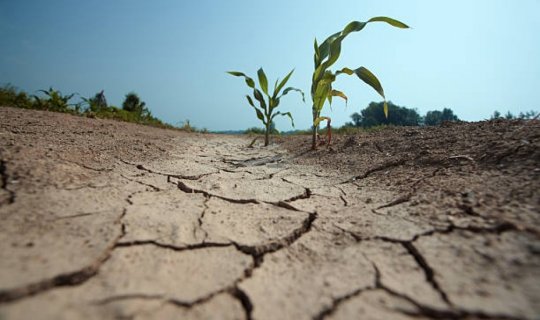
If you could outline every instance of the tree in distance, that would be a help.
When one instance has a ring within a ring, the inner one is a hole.
[[[143,102],[135,92],[129,92],[125,97],[124,101],[122,105],[123,110],[125,110],[129,112],[133,112],[140,116],[144,116],[149,113],[145,103],[146,102]]]

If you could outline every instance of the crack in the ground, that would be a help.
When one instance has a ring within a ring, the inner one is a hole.
[[[7,170],[6,161],[2,160],[0,160],[0,189],[4,190],[8,193],[7,204],[11,204],[15,202],[16,194],[16,193],[8,188],[9,174],[8,176]]]
[[[51,221],[55,221],[67,219],[71,219],[95,215],[103,214],[107,212],[111,212],[113,210],[99,210],[101,211],[87,212],[81,213],[64,216],[56,217],[58,218],[51,219]]]
[[[431,236],[435,234],[448,234],[457,230],[478,233],[491,233],[500,234],[505,232],[518,230],[515,226],[509,223],[502,223],[490,228],[481,228],[472,226],[466,227],[460,227],[450,224],[447,228],[441,229],[434,229],[423,233],[417,234],[410,240],[403,240],[380,236],[369,237],[365,238],[355,233],[337,226],[337,228],[353,237],[357,241],[373,241],[378,240],[402,245],[416,262],[418,266],[422,269],[427,281],[434,290],[439,294],[441,298],[449,307],[454,308],[454,305],[449,298],[436,279],[434,270],[428,263],[421,253],[414,247],[414,242],[421,237]],[[442,318],[461,319],[467,316],[473,316],[488,319],[492,317],[499,317],[499,315],[493,316],[480,313],[470,313],[460,310],[459,312],[453,311],[441,311],[424,306],[403,294],[393,291],[382,284],[380,272],[374,263],[372,262],[376,270],[378,287],[396,296],[404,298],[419,308],[423,312],[417,315],[425,315],[436,318]],[[508,317],[503,315],[502,319],[513,319],[512,317]]]
[[[325,308],[312,318],[314,320],[322,320],[332,315],[337,311],[341,304],[360,295],[365,292],[372,291],[376,289],[375,287],[362,287],[351,292],[347,294],[333,299],[331,305]]]
[[[100,267],[110,258],[115,246],[116,241],[123,237],[124,233],[121,233],[113,242],[94,263],[77,271],[60,274],[52,278],[33,283],[22,287],[0,291],[0,305],[6,303],[15,301],[53,289],[57,287],[74,286],[82,284],[98,274]]]
[[[174,183],[170,182],[176,185],[182,191],[186,193],[198,193],[202,194],[206,197],[215,197],[232,203],[243,204],[252,203],[256,204],[260,202],[255,199],[235,199],[212,194],[204,190],[196,189],[190,187],[180,180],[178,180]]]
[[[405,294],[397,292],[383,284],[381,279],[382,275],[379,269],[375,263],[371,261],[376,273],[375,287],[382,290],[395,297],[405,300],[415,306],[418,312],[413,312],[406,310],[395,310],[404,314],[415,317],[426,317],[434,319],[452,319],[461,320],[474,318],[475,319],[492,319],[515,320],[521,319],[522,318],[501,314],[487,314],[483,312],[471,312],[457,308],[450,305],[450,309],[438,309],[427,306],[419,302]]]
[[[150,169],[141,164],[137,164],[129,162],[119,158],[117,158],[119,161],[127,165],[133,166],[137,169],[143,171],[153,174],[164,176],[170,179],[171,177],[179,179],[197,181],[195,180],[199,180],[204,177],[207,176],[219,173],[219,169],[215,168],[213,168],[217,170],[214,172],[205,173],[197,175],[188,175],[174,174],[159,172]]]
[[[113,168],[96,168],[89,166],[85,164],[81,164],[81,163],[63,158],[61,158],[61,160],[78,166],[85,169],[101,173],[104,172],[110,172],[114,170]]]
[[[194,250],[209,248],[219,248],[235,246],[235,244],[231,242],[229,243],[223,243],[205,242],[193,244],[176,245],[164,243],[154,240],[134,240],[132,241],[120,241],[116,243],[115,248],[120,248],[140,246],[145,246],[150,245],[165,249],[171,250],[179,252],[183,251]]]
[[[102,254],[98,256],[94,262],[87,266],[79,270],[60,274],[51,278],[17,288],[4,290],[0,291],[0,305],[18,300],[48,291],[58,287],[73,286],[79,285],[84,283],[93,277],[98,274],[99,270],[104,263],[109,260],[118,243],[126,234],[125,226],[122,221],[127,213],[127,206],[122,211],[122,212],[112,224],[120,224],[120,234],[112,240],[110,245],[106,247]],[[127,196],[125,200],[130,206],[132,203],[130,199],[135,194],[140,192],[136,192]]]
[[[221,159],[223,163],[234,166],[235,168],[246,167],[262,166],[271,163],[279,162],[283,159],[283,155],[273,155],[275,156],[258,157],[254,157],[247,159],[244,160],[228,159],[223,158]]]
[[[412,242],[402,242],[401,244],[414,259],[418,265],[423,271],[427,281],[432,287],[440,296],[443,301],[448,305],[452,306],[453,304],[449,299],[447,294],[441,287],[435,277],[435,273],[432,267],[428,263],[421,253],[417,249]]]
[[[280,170],[266,175],[260,178],[253,179],[256,180],[270,180],[274,178],[275,176],[276,175],[288,170],[287,167],[286,169]],[[253,175],[256,175],[256,173],[251,172],[247,170],[245,171],[234,171],[237,172],[246,172]]]
[[[99,306],[111,304],[117,302],[129,300],[156,300],[182,308],[189,309],[208,302],[215,297],[221,294],[228,294],[239,302],[244,311],[246,320],[252,320],[252,315],[253,305],[248,295],[236,285],[240,280],[236,280],[231,286],[215,291],[192,301],[184,301],[177,299],[171,298],[161,294],[153,294],[135,293],[112,296],[95,301],[91,304]]]
[[[386,208],[388,208],[410,201],[411,198],[413,194],[411,191],[410,193],[408,193],[399,197],[388,203],[375,208],[375,210]]]
[[[97,185],[87,184],[89,185],[85,185],[74,187],[60,187],[56,185],[53,186],[58,190],[73,191],[79,191],[85,189],[89,189],[100,190],[110,188],[114,186],[108,184],[106,185]]]
[[[341,183],[341,184],[345,184],[353,182],[359,180],[367,178],[367,177],[376,172],[381,171],[395,167],[400,166],[405,164],[408,160],[407,158],[399,158],[401,159],[392,160],[376,166],[367,170],[367,171],[359,175],[353,177]]]
[[[244,309],[245,317],[246,320],[252,320],[252,314],[254,306],[249,296],[241,289],[240,289],[236,284],[232,290],[230,290],[230,292],[231,296],[235,297],[240,303]]]
[[[298,200],[304,199],[308,199],[312,196],[312,192],[310,188],[304,187],[304,193],[290,198],[282,201],[285,202],[290,203],[295,201]]]
[[[210,209],[208,205],[208,201],[209,202],[211,198],[210,197],[206,197],[204,202],[203,204],[204,208],[197,220],[198,220],[199,230],[203,232],[203,243],[207,241],[206,240],[208,236],[208,232],[204,229],[203,224],[203,220],[205,216],[207,211]],[[197,233],[196,235],[197,229],[194,229],[193,232],[194,233],[193,235],[196,240],[197,237]]]
[[[121,177],[125,179],[134,183],[135,183],[151,188],[152,190],[157,192],[162,191],[162,189],[151,184],[146,183],[133,179],[130,178],[122,174],[120,174]]]
[[[209,192],[201,189],[196,189],[189,186],[187,184],[180,180],[173,182],[169,178],[168,182],[175,185],[182,191],[189,194],[198,193],[203,195],[208,198],[214,197],[231,203],[242,204],[246,204],[250,203],[254,204],[265,203],[274,205],[285,208],[290,210],[301,211],[293,207],[290,203],[302,199],[309,199],[312,195],[312,191],[308,188],[304,188],[304,193],[297,195],[287,199],[275,202],[269,201],[262,201],[255,199],[236,199],[218,195]]]
[[[237,242],[232,243],[242,252],[253,256],[256,262],[260,263],[266,254],[275,252],[280,250],[291,245],[295,242],[305,234],[311,231],[312,226],[317,217],[317,213],[309,213],[307,218],[303,221],[301,226],[293,231],[288,235],[280,239],[266,244],[253,246],[245,245],[241,244]]]

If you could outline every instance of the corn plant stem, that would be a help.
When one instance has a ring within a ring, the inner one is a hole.
[[[312,150],[316,150],[317,148],[317,136],[318,126],[313,125],[312,130]],[[316,111],[315,110],[314,106],[313,109],[313,122],[314,124],[318,116]]]
[[[264,146],[268,146],[269,144],[270,127],[270,121],[268,121],[266,125],[265,136],[265,142]]]

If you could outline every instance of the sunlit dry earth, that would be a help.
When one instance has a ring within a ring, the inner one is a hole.
[[[249,146],[251,139],[241,136],[191,134],[124,123],[2,107],[0,111],[0,319],[352,319],[416,319],[420,318],[487,319],[537,319],[540,312],[540,123],[536,121],[497,121],[424,128],[401,128],[334,138],[332,147],[320,146],[318,151],[309,151],[309,136],[281,137],[271,147]]]

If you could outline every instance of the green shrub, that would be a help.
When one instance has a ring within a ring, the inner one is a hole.
[[[17,90],[13,85],[7,84],[0,88],[0,106],[8,106],[29,109],[33,107],[33,102],[31,98],[25,92]]]

